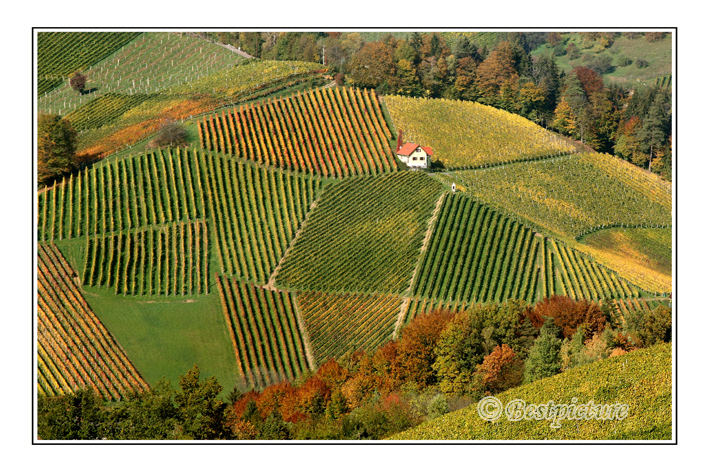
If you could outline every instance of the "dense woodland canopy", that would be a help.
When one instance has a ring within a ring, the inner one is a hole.
[[[362,87],[374,88],[379,93],[421,97],[446,98],[476,101],[522,115],[544,126],[583,142],[595,150],[617,155],[639,166],[649,168],[667,179],[671,178],[671,91],[667,77],[646,85],[607,85],[601,76],[612,71],[617,66],[632,64],[634,60],[625,56],[613,58],[604,52],[620,37],[635,39],[643,36],[647,42],[660,41],[667,33],[580,33],[581,41],[573,41],[557,32],[468,34],[462,33],[412,33],[380,34],[377,41],[363,33],[243,32],[239,33],[211,33],[217,40],[235,45],[254,55],[265,59],[300,60],[323,62],[335,73],[336,80]],[[567,73],[558,66],[557,57],[583,61]],[[532,56],[531,51],[543,44],[549,46],[551,54]],[[647,67],[647,60],[636,58],[633,67]]]

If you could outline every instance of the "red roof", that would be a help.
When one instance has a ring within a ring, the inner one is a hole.
[[[410,156],[419,146],[418,144],[411,142],[407,142],[397,151],[397,155],[401,155]],[[421,146],[421,147],[427,155],[431,156],[433,153],[432,147]]]

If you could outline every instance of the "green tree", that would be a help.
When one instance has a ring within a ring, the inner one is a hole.
[[[223,389],[214,376],[200,382],[200,371],[196,365],[179,379],[179,389],[175,395],[175,403],[183,434],[194,439],[221,439],[225,433],[223,427],[226,404],[217,397]]]
[[[38,183],[43,184],[49,184],[55,179],[70,172],[76,168],[76,144],[77,134],[70,123],[57,115],[39,114],[37,135],[38,143]]]
[[[528,383],[540,379],[554,375],[560,372],[561,366],[560,350],[562,341],[559,338],[559,329],[551,318],[545,320],[540,332],[539,336],[530,350],[528,357],[525,363],[524,376],[524,383]]]
[[[105,419],[105,414],[102,408],[102,402],[99,396],[92,390],[86,389],[58,397],[51,397],[39,396],[38,401],[38,436],[45,440],[96,440],[102,438],[102,425]]]
[[[177,410],[173,402],[174,391],[167,381],[160,381],[152,388],[146,392],[132,393],[125,399],[109,410],[106,428],[105,436],[111,439],[126,440],[178,439],[178,425]]]
[[[266,418],[261,425],[259,432],[260,432],[259,439],[270,440],[286,440],[291,438],[290,432],[278,409],[274,409]]]
[[[666,110],[663,94],[657,93],[648,111],[647,115],[643,118],[642,125],[638,136],[644,145],[649,156],[649,166],[651,166],[652,160],[656,153],[662,146],[666,139],[666,130],[668,127],[668,114]]]
[[[396,71],[397,69],[397,86],[396,93],[401,95],[410,96],[422,96],[423,91],[414,67],[412,63],[406,59],[400,59],[397,64]]]

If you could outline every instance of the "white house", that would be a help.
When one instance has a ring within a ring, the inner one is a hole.
[[[420,146],[418,144],[409,142],[404,144],[397,152],[397,157],[408,166],[414,168],[428,168],[430,164],[430,157],[432,156],[433,152],[430,147]]]

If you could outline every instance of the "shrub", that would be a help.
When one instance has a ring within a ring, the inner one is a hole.
[[[635,62],[637,68],[641,68],[639,69],[645,68],[649,66],[649,62],[643,59],[637,59]]]
[[[631,65],[634,61],[632,59],[626,56],[619,56],[617,62],[618,67],[623,67]]]
[[[76,71],[70,78],[70,85],[72,89],[82,94],[85,92],[85,88],[87,80],[86,76]]]
[[[188,139],[188,135],[186,129],[180,124],[173,122],[169,122],[160,129],[155,137],[147,146],[150,148],[165,146],[177,147],[187,145]]]

